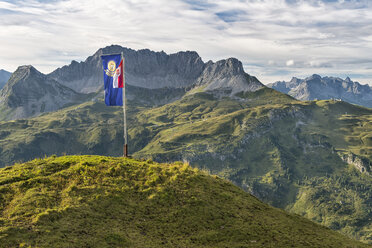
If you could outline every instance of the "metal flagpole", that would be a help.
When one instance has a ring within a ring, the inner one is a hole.
[[[126,89],[125,72],[125,61],[124,56],[122,51],[121,53],[121,57],[123,61],[123,72],[122,70],[123,76],[123,110],[124,128],[124,140],[123,155],[124,157],[128,157],[128,150],[127,137],[127,133],[126,116],[126,92],[125,87]]]

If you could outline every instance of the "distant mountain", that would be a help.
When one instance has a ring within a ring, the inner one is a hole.
[[[1,90],[9,79],[11,75],[11,73],[2,69],[0,69],[0,88]]]
[[[345,80],[335,77],[322,77],[315,74],[305,79],[299,79],[294,77],[291,81],[287,82],[283,81],[279,81],[268,85],[270,87],[281,92],[288,94],[300,100],[316,100],[336,99],[372,108],[372,88],[367,85],[362,85],[357,82],[353,82],[348,76]]]
[[[250,76],[244,72],[240,61],[233,59],[222,60],[215,63],[212,62],[204,63],[199,55],[193,51],[180,52],[169,55],[163,52],[156,52],[146,49],[137,51],[116,45],[112,45],[98,50],[93,56],[88,57],[85,61],[80,63],[73,61],[70,65],[59,68],[52,72],[48,76],[65,85],[77,91],[86,93],[95,92],[102,88],[102,65],[100,57],[102,54],[123,53],[125,58],[125,69],[126,81],[128,85],[151,89],[164,88],[191,88],[197,85],[204,85],[206,90],[213,90],[220,87],[227,88],[234,91],[246,90],[255,91],[263,86],[257,79],[253,80],[249,80]]]
[[[223,247],[308,247],[329,248],[350,247],[361,248],[370,246],[350,239],[340,234],[297,215],[287,213],[282,210],[268,206],[230,182],[217,177],[208,175],[183,163],[159,164],[152,161],[139,161],[134,159],[100,156],[63,156],[35,160],[5,168],[0,170],[0,218],[1,222],[0,235],[0,247],[85,247],[98,248],[109,247],[148,248],[160,248],[188,247],[192,248]]]
[[[64,106],[74,103],[79,103],[86,99],[86,95],[78,93],[41,73],[31,66],[20,66],[12,75],[8,82],[0,92],[0,120],[7,120],[25,118],[43,113],[57,110]]]

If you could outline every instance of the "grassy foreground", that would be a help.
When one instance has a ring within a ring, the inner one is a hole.
[[[349,239],[329,229],[316,224],[297,215],[293,215],[267,205],[225,180],[206,174],[181,163],[169,164],[160,164],[150,161],[139,161],[131,159],[96,156],[65,156],[40,159],[0,169],[0,247],[191,247],[368,247],[370,246]]]

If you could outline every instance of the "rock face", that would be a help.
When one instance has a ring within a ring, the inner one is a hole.
[[[11,73],[2,69],[0,69],[0,88],[1,90],[9,79],[11,75]]]
[[[41,73],[31,66],[20,66],[12,75],[8,82],[0,92],[0,107],[6,115],[0,116],[2,120],[6,120],[24,118],[37,115],[44,112],[48,112],[57,110],[66,105],[77,102],[82,99],[84,99],[84,96],[61,84]]]
[[[228,87],[232,88],[236,87],[236,91],[249,90],[255,90],[264,86],[257,79],[250,82],[247,78],[242,66],[241,62],[236,59],[221,60],[215,63],[212,62],[204,63],[201,58],[197,53],[192,51],[180,52],[168,55],[163,52],[154,52],[147,49],[137,51],[116,45],[112,45],[98,50],[93,56],[88,57],[86,61],[80,63],[73,61],[70,65],[59,68],[47,76],[77,91],[86,93],[95,92],[102,88],[102,68],[100,56],[104,54],[120,53],[123,52],[125,59],[126,82],[130,85],[149,89],[168,88],[190,88],[197,84],[202,85],[208,84],[207,90],[210,90],[222,87]]]
[[[244,91],[256,91],[264,86],[254,77],[250,76],[244,72],[242,64],[240,61],[234,58],[230,58],[228,59],[219,61],[215,63],[209,62],[206,65],[201,75],[197,80],[196,84],[198,88],[203,88],[204,91],[225,90],[229,91],[231,95]]]
[[[369,160],[358,156],[350,152],[347,154],[339,154],[342,160],[347,163],[355,166],[355,168],[359,170],[362,173],[366,173],[364,174],[370,175],[372,167],[372,166],[369,161]]]
[[[372,88],[367,85],[362,85],[357,82],[351,81],[349,77],[343,80],[344,79],[333,77],[323,77],[315,74],[305,79],[292,78],[292,80],[288,82],[280,81],[267,85],[270,87],[281,92],[288,94],[300,100],[314,100],[337,99],[351,103],[368,107],[372,107]]]
[[[125,58],[125,64],[126,82],[131,85],[151,89],[169,87],[175,88],[186,87],[193,83],[203,70],[205,65],[196,52],[181,52],[169,55],[163,52],[154,52],[147,49],[137,51],[119,46],[114,45],[100,49],[92,56],[88,57],[86,61],[80,63],[73,61],[70,65],[59,68],[50,74],[50,77],[79,92],[95,92],[102,88],[102,66],[100,57],[102,54],[123,53]]]

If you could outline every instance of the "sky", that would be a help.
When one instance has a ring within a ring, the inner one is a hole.
[[[214,61],[234,57],[242,61],[245,71],[265,84],[283,80],[288,81],[293,77],[304,78],[313,74],[324,76],[350,77],[354,81],[372,85],[372,1],[363,0],[241,0],[126,0],[12,0],[0,0],[0,68],[13,72],[20,65],[31,64],[45,74],[74,60],[83,61],[99,49],[112,44],[116,44],[137,50],[146,48],[167,53],[190,50],[198,52],[204,62],[210,60]]]

